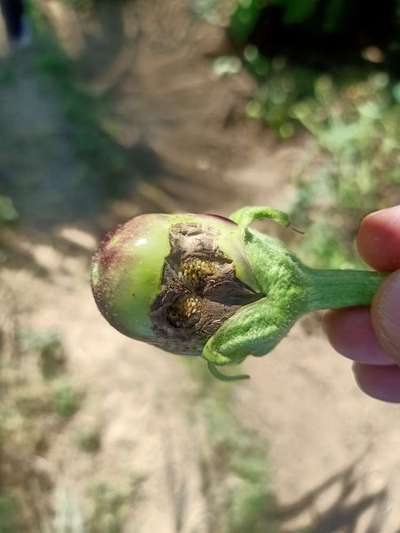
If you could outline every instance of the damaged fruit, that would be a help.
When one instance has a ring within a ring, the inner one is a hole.
[[[226,320],[236,312],[240,306],[253,302],[262,297],[255,278],[243,252],[240,235],[235,224],[226,218],[210,215],[178,215],[150,214],[136,217],[106,236],[92,262],[92,285],[95,298],[102,313],[115,328],[128,336],[149,342],[171,352],[189,355],[200,355],[206,342]]]
[[[91,278],[93,293],[97,304],[104,317],[121,333],[177,354],[202,356],[215,376],[226,380],[242,378],[248,376],[225,376],[218,371],[218,366],[240,363],[247,355],[262,356],[273,348],[301,315],[312,310],[369,304],[384,276],[376,272],[335,270],[314,270],[304,265],[279,241],[250,228],[250,224],[257,219],[270,218],[285,226],[289,225],[288,215],[267,207],[248,207],[235,212],[228,218],[212,215],[181,214],[177,215],[151,214],[137,216],[106,236],[92,261]]]

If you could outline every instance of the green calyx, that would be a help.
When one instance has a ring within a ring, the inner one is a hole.
[[[284,226],[290,225],[287,215],[274,209],[263,207],[251,207],[242,209],[231,215],[231,219],[237,222],[241,228],[244,248],[248,261],[265,297],[242,308],[224,323],[208,341],[203,350],[203,356],[209,364],[221,366],[241,363],[248,355],[261,356],[271,351],[288,332],[298,318],[311,311],[361,305],[369,305],[385,275],[377,272],[345,270],[315,270],[306,266],[279,241],[249,228],[249,225],[256,219],[269,218]],[[235,379],[230,375],[229,380]]]
[[[248,355],[259,357],[271,351],[288,332],[298,318],[310,311],[359,305],[369,305],[385,275],[376,272],[345,270],[315,270],[306,266],[278,240],[250,228],[252,221],[268,218],[286,227],[291,226],[287,214],[268,207],[245,207],[232,214],[229,219],[213,215],[179,214],[175,215],[153,214],[135,217],[104,240],[93,260],[91,278],[94,297],[101,312],[116,329],[130,337],[148,342],[170,352],[186,355],[201,355],[207,362],[209,370],[215,377],[224,381],[247,378],[247,375],[227,376],[220,372],[219,366],[240,364]]]

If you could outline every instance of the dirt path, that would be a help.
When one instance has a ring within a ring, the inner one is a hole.
[[[38,229],[48,229],[50,224],[67,222],[82,217],[83,212],[87,218],[94,215],[97,198],[95,189],[89,186],[85,177],[85,164],[77,158],[73,145],[69,140],[71,133],[69,126],[64,117],[60,99],[49,81],[39,75],[37,65],[37,48],[33,48],[14,51],[13,56],[3,60],[2,65],[4,70],[9,72],[8,77],[1,85],[1,103],[0,128],[3,133],[0,160],[2,190],[10,193],[15,200],[23,221],[34,224]]]
[[[135,503],[126,513],[126,533],[212,532],[205,517],[210,514],[199,463],[207,447],[203,440],[204,424],[194,424],[180,404],[190,396],[192,384],[181,362],[144,345],[128,341],[110,329],[100,317],[91,298],[87,280],[88,263],[101,227],[142,210],[216,210],[224,212],[245,203],[266,203],[279,207],[287,206],[293,192],[289,179],[302,152],[302,145],[278,146],[270,137],[242,119],[237,104],[251,88],[251,81],[214,78],[207,54],[224,45],[220,32],[188,17],[184,2],[167,2],[155,11],[146,0],[115,7],[111,15],[107,7],[93,20],[67,27],[53,0],[49,2],[53,24],[68,45],[74,37],[70,53],[79,56],[91,90],[108,92],[114,100],[110,121],[114,138],[130,156],[134,186],[129,199],[111,203],[106,216],[90,222],[99,205],[95,189],[82,180],[86,169],[69,142],[70,125],[66,123],[56,89],[37,75],[34,65],[35,50],[21,52],[15,74],[2,89],[0,127],[7,132],[7,147],[17,144],[23,157],[9,148],[0,152],[0,176],[15,198],[23,219],[20,229],[3,233],[3,246],[12,251],[3,266],[3,278],[14,287],[21,305],[20,315],[28,327],[59,330],[64,338],[74,381],[86,394],[82,408],[60,433],[46,458],[46,467],[57,480],[57,497],[66,497],[74,508],[86,497],[82,479],[92,482],[112,479],[123,490],[136,490]],[[314,533],[399,533],[400,505],[399,408],[365,398],[353,384],[349,364],[335,356],[324,339],[298,326],[270,357],[251,361],[246,365],[253,379],[237,388],[238,408],[244,423],[257,430],[269,449],[272,480],[281,506],[285,530],[298,532],[307,525]],[[82,430],[101,427],[102,447],[94,456],[85,455],[73,445]]]

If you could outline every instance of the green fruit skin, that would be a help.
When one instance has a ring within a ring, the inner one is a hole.
[[[179,223],[197,224],[214,231],[217,246],[235,265],[236,276],[249,287],[258,292],[259,288],[245,257],[239,227],[228,219],[214,215],[180,214],[176,215],[160,214],[146,214],[135,217],[106,236],[93,258],[91,269],[91,284],[95,300],[100,311],[109,323],[119,331],[129,337],[156,344],[158,340],[153,330],[150,314],[152,305],[160,292],[165,259],[170,253],[169,231],[172,225]]]

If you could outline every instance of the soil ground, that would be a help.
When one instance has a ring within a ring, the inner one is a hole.
[[[132,182],[128,196],[105,204],[97,187],[85,179],[85,164],[76,153],[59,93],[53,83],[39,74],[35,65],[36,47],[3,55],[2,67],[12,64],[12,76],[1,88],[1,133],[0,176],[6,191],[11,193],[22,218],[17,228],[2,230],[2,281],[13,289],[17,297],[19,321],[35,329],[55,329],[62,334],[68,356],[69,371],[78,387],[86,392],[83,406],[52,442],[40,465],[57,481],[56,498],[68,498],[72,506],[84,498],[82,480],[111,479],[120,487],[138,486],[145,496],[129,510],[125,532],[212,532],[205,517],[212,512],[204,490],[199,458],[205,447],[201,422],[194,424],[182,406],[190,397],[192,386],[186,366],[180,360],[145,345],[128,340],[112,330],[98,314],[88,286],[88,262],[101,234],[116,222],[142,211],[216,211],[224,213],[242,204],[266,204],[285,209],[293,194],[292,177],[308,143],[302,139],[280,145],[256,124],[248,123],[240,114],[241,105],[254,86],[246,77],[218,78],[213,74],[210,56],[226,47],[221,29],[213,28],[189,15],[185,1],[161,2],[158,11],[146,0],[101,9],[96,19],[76,20],[74,13],[51,0],[45,3],[54,28],[67,50],[80,64],[92,91],[108,92],[112,100],[112,129],[115,140],[131,156]],[[236,387],[237,410],[243,423],[258,432],[269,451],[270,473],[285,531],[297,532],[307,527],[318,533],[400,533],[400,445],[399,407],[378,402],[364,396],[354,384],[350,363],[337,356],[314,324],[308,321],[295,327],[286,340],[267,358],[245,362],[252,379]],[[83,454],[72,445],[81,428],[101,428],[102,446],[95,455]]]

